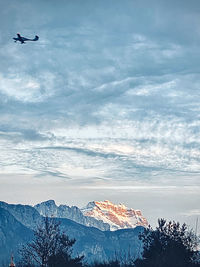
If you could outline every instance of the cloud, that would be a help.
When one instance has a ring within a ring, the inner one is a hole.
[[[29,75],[23,73],[21,74],[11,74],[6,77],[2,75],[0,77],[0,93],[1,93],[6,97],[15,99],[16,101],[27,102],[42,102],[47,98],[51,97],[53,95],[53,91],[54,87],[53,81],[55,78],[53,74],[51,73],[41,73],[39,77],[35,78],[34,78]]]
[[[188,212],[183,212],[182,215],[187,216],[200,216],[200,210],[198,209],[191,209],[193,210],[189,210]]]
[[[54,195],[61,199],[65,197],[64,191],[69,186],[74,189],[88,186],[90,194],[96,187],[103,190],[98,190],[99,197],[104,196],[103,189],[107,188],[107,194],[129,201],[128,196],[132,199],[131,192],[137,195],[133,200],[142,199],[143,189],[150,200],[157,196],[162,200],[162,194],[171,195],[176,199],[175,208],[179,215],[181,199],[186,202],[185,211],[192,210],[193,204],[187,196],[199,190],[200,158],[199,87],[200,83],[199,70],[199,42],[200,38],[199,25],[200,4],[195,1],[177,1],[170,2],[153,0],[150,9],[148,1],[95,1],[86,0],[82,6],[82,0],[72,1],[60,1],[55,5],[53,1],[37,0],[33,2],[9,0],[5,3],[0,1],[0,21],[1,25],[0,42],[0,149],[0,174],[4,177],[16,176],[22,189],[25,181],[18,176],[25,175],[30,181],[45,181],[49,186],[48,197],[52,191],[51,182],[58,185]],[[22,45],[14,43],[12,39],[17,32],[28,37],[40,35],[39,41]],[[125,190],[131,189],[127,196],[120,196],[120,187]],[[184,193],[176,196],[181,187]],[[80,197],[87,198],[80,189]],[[154,216],[160,215],[160,211],[154,212]],[[34,190],[35,198],[39,195]],[[152,207],[156,205],[152,199]],[[148,190],[157,192],[151,194]],[[169,215],[167,207],[165,213]],[[58,194],[60,189],[63,195]],[[64,184],[64,189],[59,187]]]

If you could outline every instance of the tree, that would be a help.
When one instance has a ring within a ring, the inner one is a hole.
[[[196,249],[197,245],[197,239],[193,232],[188,230],[186,224],[181,225],[177,222],[171,222],[167,223],[165,219],[158,219],[158,226],[155,231],[150,227],[144,230],[144,232],[140,234],[140,238],[143,243],[143,258],[136,261],[135,264],[138,267],[142,266],[155,267],[185,267],[200,266],[195,260],[198,255],[198,253]]]
[[[34,234],[34,239],[29,243],[23,246],[21,250],[22,260],[21,266],[29,266],[52,267],[66,267],[64,266],[73,267],[78,267],[82,266],[82,261],[83,257],[72,258],[72,247],[76,241],[74,239],[70,239],[65,233],[60,230],[60,223],[56,219],[52,218],[45,217],[41,225],[39,225]]]

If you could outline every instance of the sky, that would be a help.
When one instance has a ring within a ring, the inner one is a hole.
[[[194,228],[196,220],[200,213],[200,51],[200,2],[196,0],[150,0],[33,0],[0,0],[0,193],[0,200],[12,203],[34,204],[53,198],[57,204],[84,206],[90,201],[107,199],[117,204],[122,203],[131,208],[140,209],[149,222],[154,226],[160,217],[187,223]],[[16,33],[29,38],[39,35],[39,41],[22,44],[13,42]]]

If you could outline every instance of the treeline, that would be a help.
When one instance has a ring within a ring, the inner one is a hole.
[[[135,259],[131,258],[131,254],[129,257],[120,257],[119,255],[115,255],[114,259],[108,262],[95,262],[91,264],[87,264],[84,256],[73,256],[73,247],[75,240],[70,238],[63,232],[61,230],[59,222],[52,218],[45,217],[43,222],[35,231],[33,240],[25,245],[20,249],[21,261],[16,264],[16,267],[200,267],[200,253],[198,250],[199,240],[193,231],[188,230],[186,224],[181,225],[176,222],[167,222],[163,219],[159,219],[157,228],[154,231],[150,226],[140,233],[139,238],[143,245],[141,258]]]

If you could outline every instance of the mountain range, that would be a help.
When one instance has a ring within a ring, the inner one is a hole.
[[[56,205],[54,200],[49,200],[36,205],[34,207],[39,213],[40,215],[44,216],[61,218],[65,218],[70,219],[78,223],[91,227],[95,227],[103,231],[110,230],[110,225],[107,223],[105,223],[101,220],[99,220],[93,217],[85,216],[79,208],[75,206],[70,207],[66,205],[62,205],[58,206]]]
[[[56,205],[54,200],[49,200],[36,205],[33,207],[41,214],[39,215],[45,216],[70,219],[78,223],[91,227],[95,227],[103,231],[111,230],[112,231],[121,229],[134,228],[137,226],[141,226],[145,227],[148,226],[148,222],[142,215],[141,211],[127,208],[125,205],[121,204],[117,205],[108,200],[102,201],[93,201],[88,203],[85,207],[80,209],[75,206],[70,207],[66,205],[62,205],[58,206]]]
[[[75,238],[76,242],[74,246],[74,253],[85,255],[85,259],[89,262],[96,260],[100,261],[114,258],[116,253],[125,256],[128,254],[135,258],[139,256],[141,252],[141,243],[138,237],[139,233],[143,230],[147,222],[141,216],[139,212],[134,213],[121,204],[117,206],[108,201],[98,202],[91,202],[84,208],[82,210],[74,206],[71,207],[64,205],[57,206],[53,200],[50,200],[45,202],[38,204],[33,207],[28,205],[19,205],[9,204],[5,202],[0,202],[0,263],[5,261],[7,265],[11,253],[14,253],[16,260],[18,259],[18,250],[20,246],[33,238],[34,231],[38,225],[42,220],[43,216],[52,216],[57,218],[61,223],[62,230],[71,238]],[[107,213],[105,205],[109,206]],[[97,209],[99,213],[97,217]],[[145,225],[141,225],[143,221]],[[88,216],[89,211],[91,215]],[[114,230],[118,228],[115,232]]]

